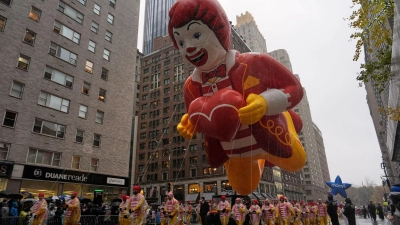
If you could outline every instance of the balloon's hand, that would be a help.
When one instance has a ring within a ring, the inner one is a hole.
[[[267,108],[267,103],[263,97],[259,95],[255,94],[249,94],[246,100],[247,105],[239,109],[239,116],[241,123],[247,125],[251,125],[257,122],[265,115]]]
[[[189,118],[188,114],[184,114],[182,118],[181,117],[181,121],[177,126],[177,130],[181,136],[185,138],[186,139],[192,139],[192,138],[196,132],[194,124],[193,125],[189,119]]]

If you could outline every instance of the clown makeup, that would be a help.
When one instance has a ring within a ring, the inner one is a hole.
[[[179,49],[183,57],[184,57],[192,64],[198,69],[202,71],[209,71],[215,69],[219,65],[225,61],[226,51],[220,43],[213,30],[199,20],[194,20],[179,28],[173,28],[174,37],[179,47]]]

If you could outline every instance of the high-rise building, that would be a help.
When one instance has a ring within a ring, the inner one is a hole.
[[[267,47],[266,42],[263,36],[259,30],[257,25],[252,15],[247,11],[246,11],[244,15],[243,12],[240,16],[236,16],[236,23],[235,27],[237,31],[245,41],[252,51],[255,52],[267,53]]]
[[[155,38],[159,37],[168,36],[168,24],[169,18],[168,14],[170,9],[176,0],[146,0],[145,7],[145,20],[143,38],[143,55],[147,55],[154,51],[153,44]]]
[[[97,201],[101,198],[105,203],[126,193],[129,183],[129,164],[132,114],[134,116],[135,74],[139,5],[139,0],[129,1],[101,0],[43,1],[28,0],[24,1],[0,0],[0,76],[2,80],[0,91],[1,100],[0,111],[2,118],[0,129],[0,163],[7,171],[0,177],[0,190],[9,190],[15,192],[29,192],[36,196],[40,192],[44,192],[45,197],[66,194],[76,191],[78,195]]]
[[[302,171],[291,173],[282,170],[282,179],[285,195],[295,194],[296,195],[305,193],[304,199],[308,201],[315,201],[320,198],[323,199],[326,197],[326,192],[330,190],[324,182],[330,180],[329,176],[329,172],[322,135],[316,124],[312,121],[311,112],[305,89],[303,87],[304,93],[303,98],[298,105],[294,107],[294,111],[302,118],[303,124],[303,129],[299,134],[299,138],[305,148],[307,155],[307,161],[305,166]],[[286,50],[280,49],[269,53],[268,54],[283,64],[288,69],[293,73],[289,55]],[[293,180],[299,180],[302,185],[298,191],[294,192],[293,189],[296,183],[290,182]],[[295,76],[300,79],[298,75]]]

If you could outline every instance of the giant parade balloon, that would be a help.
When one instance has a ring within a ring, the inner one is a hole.
[[[302,122],[299,116],[292,110],[301,100],[303,96],[303,90],[299,81],[285,66],[266,54],[253,52],[241,53],[235,50],[230,50],[231,43],[231,27],[225,12],[217,0],[178,0],[169,11],[169,18],[168,31],[174,45],[186,60],[195,66],[193,73],[186,81],[184,87],[184,99],[188,113],[183,116],[177,128],[181,136],[190,140],[196,132],[204,133],[207,158],[211,167],[225,166],[228,179],[235,191],[240,194],[245,195],[252,193],[257,187],[260,180],[265,166],[277,166],[284,170],[292,172],[300,170],[306,163],[306,154],[297,134],[302,129]]]
[[[351,187],[351,184],[347,183],[342,183],[342,181],[339,175],[338,175],[335,180],[334,182],[326,182],[326,183],[331,189],[331,194],[334,196],[338,194],[340,194],[343,198],[347,198],[347,194],[345,190]]]

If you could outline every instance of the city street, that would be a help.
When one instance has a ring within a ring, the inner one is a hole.
[[[373,224],[372,220],[369,218],[365,219],[362,217],[360,217],[356,216],[356,224],[359,225],[369,225]],[[377,223],[374,224],[377,225],[386,225],[387,221],[386,219],[383,221],[378,218],[377,219]]]

